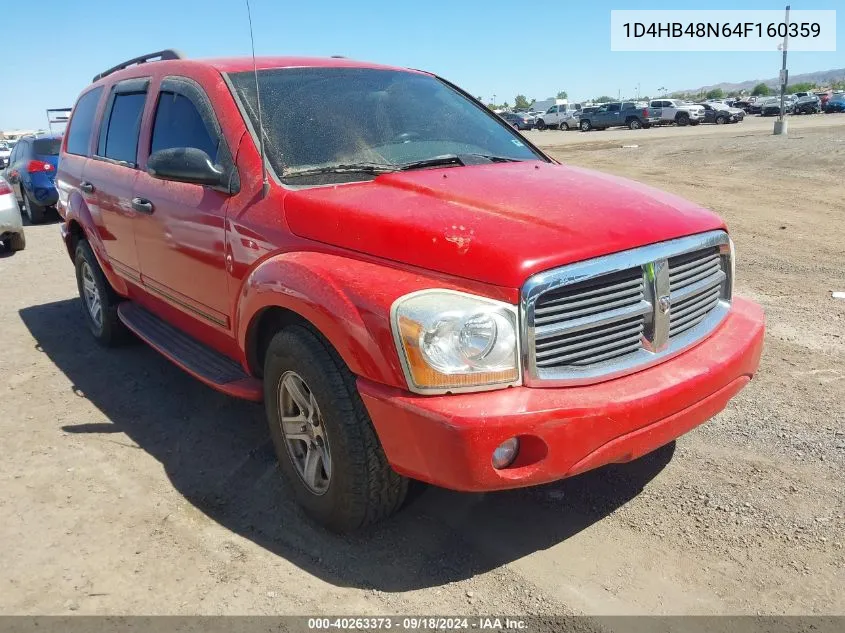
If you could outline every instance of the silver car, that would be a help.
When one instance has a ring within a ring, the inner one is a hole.
[[[0,176],[0,239],[6,248],[12,251],[19,251],[25,249],[25,238],[21,214],[15,194],[7,181]]]

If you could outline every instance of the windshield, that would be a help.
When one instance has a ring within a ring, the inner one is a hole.
[[[292,184],[317,184],[373,178],[373,173],[329,173],[306,183],[295,173],[334,166],[369,165],[399,166],[449,155],[486,155],[515,160],[545,160],[524,143],[508,126],[478,103],[466,97],[436,78],[421,73],[367,68],[285,68],[258,71],[266,151],[269,162],[283,181]],[[255,129],[257,124],[254,74],[250,71],[229,75]]]

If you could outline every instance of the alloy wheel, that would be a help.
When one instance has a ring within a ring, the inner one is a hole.
[[[93,273],[90,266],[87,262],[83,262],[81,270],[83,285],[83,298],[90,317],[98,329],[103,327],[102,302],[98,286],[95,282]]]
[[[332,471],[332,461],[328,438],[320,409],[312,392],[302,377],[294,371],[287,371],[281,376],[278,389],[278,404],[279,418],[289,455],[300,478],[312,493],[319,495],[325,494],[330,484]]]

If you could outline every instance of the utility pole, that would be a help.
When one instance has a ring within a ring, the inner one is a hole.
[[[780,72],[780,102],[779,115],[777,121],[775,121],[773,135],[786,135],[788,127],[784,115],[784,107],[785,93],[788,81],[787,59],[789,20],[790,6],[787,4],[785,12],[785,24],[787,25],[782,46],[782,68]]]

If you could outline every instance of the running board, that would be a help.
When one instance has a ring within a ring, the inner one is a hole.
[[[120,320],[141,339],[182,369],[210,387],[232,396],[258,402],[263,401],[263,386],[261,381],[246,374],[237,363],[170,325],[147,310],[129,301],[119,303],[118,312]]]

